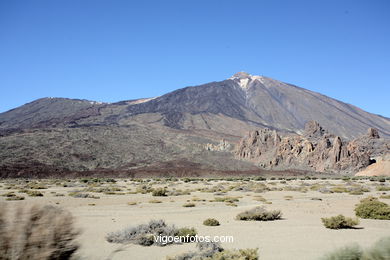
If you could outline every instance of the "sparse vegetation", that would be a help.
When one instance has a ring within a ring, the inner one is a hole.
[[[84,193],[76,191],[77,192],[71,192],[70,191],[69,196],[76,198],[85,198],[100,199],[100,197],[92,195],[93,194]]]
[[[121,231],[113,232],[106,235],[106,240],[111,243],[120,243],[125,244],[130,243],[137,244],[145,246],[149,246],[154,245],[162,246],[174,242],[166,241],[168,243],[163,243],[163,241],[156,241],[153,236],[185,236],[192,237],[198,234],[194,228],[177,228],[173,225],[167,225],[164,220],[152,220],[147,224],[142,224],[134,227],[130,227],[125,229]]]
[[[197,233],[196,229],[194,228],[182,227],[184,228],[180,228],[176,231],[175,236],[189,237],[193,237],[198,234]]]
[[[325,255],[321,260],[358,260],[362,259],[363,253],[362,249],[357,245],[350,245],[352,246],[348,246],[340,248],[332,252]]]
[[[39,192],[40,191],[29,190],[25,193],[31,197],[42,197],[44,196],[43,193]]]
[[[220,225],[219,221],[213,218],[209,218],[203,221],[203,225],[208,226],[218,226]]]
[[[243,212],[237,215],[236,218],[238,220],[242,220],[246,221],[250,220],[261,221],[269,221],[281,219],[282,215],[282,214],[280,210],[276,210],[268,211],[263,207],[255,207],[255,208]]]
[[[201,259],[208,260],[259,260],[258,249],[234,249],[226,250],[222,248],[220,244],[216,243],[208,242],[197,243],[197,251],[192,251],[176,256],[171,257],[167,257],[166,260],[199,260]]]
[[[238,202],[240,197],[216,197],[212,200],[209,201],[212,202],[220,202],[231,203]]]
[[[18,259],[44,260],[55,259],[70,259],[77,250],[79,246],[75,241],[79,233],[73,226],[73,218],[70,213],[59,208],[51,206],[46,206],[42,207],[34,206],[27,210],[19,208],[12,221],[7,218],[6,214],[5,206],[1,205],[2,209],[0,212],[0,258],[5,260]]]
[[[366,219],[375,219],[390,220],[390,206],[387,204],[378,200],[377,198],[373,197],[368,197],[360,201],[360,203],[356,206],[355,210],[356,216]]]
[[[339,216],[336,216],[328,218],[323,218],[321,219],[325,227],[331,229],[345,229],[352,228],[357,225],[359,224],[359,220],[346,217],[342,215],[337,215]]]
[[[360,246],[356,244],[337,249],[333,252],[327,254],[321,259],[324,260],[386,260],[390,259],[390,236],[379,240],[370,248],[363,250]]]
[[[197,205],[194,203],[187,203],[183,204],[183,207],[194,207]]]
[[[154,189],[152,192],[152,196],[167,196],[167,190],[164,188],[156,188],[158,189]]]
[[[386,195],[381,195],[380,198],[383,199],[390,199],[390,194]]]
[[[148,201],[150,202],[148,203],[162,203],[162,201],[161,200],[153,199]]]
[[[376,189],[378,191],[390,191],[390,186],[377,186]]]

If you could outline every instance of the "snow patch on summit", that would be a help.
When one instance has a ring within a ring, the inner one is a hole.
[[[248,73],[244,72],[239,72],[230,77],[229,79],[234,81],[238,83],[241,89],[246,90],[248,90],[252,84],[250,83],[254,83],[256,81],[260,81],[258,82],[264,83],[264,77],[260,76],[254,76]]]

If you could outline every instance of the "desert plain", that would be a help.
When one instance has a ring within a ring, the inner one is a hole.
[[[353,229],[332,230],[324,227],[321,218],[335,216],[341,214],[348,217],[355,217],[355,206],[360,200],[369,196],[373,196],[386,203],[390,203],[390,180],[382,178],[341,178],[251,178],[242,177],[238,178],[205,178],[113,179],[51,179],[44,180],[4,179],[0,181],[0,207],[7,212],[7,216],[11,218],[18,208],[27,208],[33,205],[53,205],[70,211],[74,217],[75,225],[80,231],[78,256],[82,259],[164,259],[168,256],[173,256],[196,249],[194,243],[174,244],[164,246],[111,243],[106,240],[107,234],[154,220],[162,219],[168,224],[173,224],[178,227],[194,227],[199,235],[208,236],[233,236],[234,242],[221,244],[224,249],[258,248],[259,258],[264,260],[307,259],[319,259],[327,253],[338,248],[356,243],[365,248],[372,246],[378,239],[390,236],[390,220],[360,219],[359,225]],[[260,205],[270,210],[281,210],[282,216],[281,220],[267,221],[244,221],[236,219],[237,214]],[[203,221],[208,218],[215,218],[220,222],[220,226],[204,226]],[[155,189],[163,189],[166,193],[161,196],[152,196]]]

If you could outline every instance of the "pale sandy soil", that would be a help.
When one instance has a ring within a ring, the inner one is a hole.
[[[356,176],[390,176],[390,156],[389,156],[385,158],[378,158],[376,162],[370,165],[363,170],[357,173]]]
[[[81,246],[80,255],[85,259],[163,259],[168,255],[173,255],[195,249],[195,244],[173,245],[162,247],[155,246],[145,247],[131,244],[124,246],[108,243],[105,239],[105,235],[109,232],[120,230],[129,226],[145,223],[152,219],[164,219],[167,223],[179,226],[195,227],[199,235],[229,235],[234,236],[234,243],[226,243],[221,245],[225,248],[259,248],[260,259],[266,260],[305,259],[317,259],[333,249],[353,243],[357,243],[367,248],[380,238],[390,236],[390,220],[361,220],[360,229],[338,230],[326,229],[321,222],[321,217],[327,217],[339,214],[354,217],[354,206],[363,198],[369,195],[380,196],[383,192],[376,191],[375,186],[381,183],[364,180],[360,184],[372,189],[363,195],[350,195],[346,193],[323,194],[317,191],[309,191],[305,193],[298,191],[269,191],[260,193],[237,191],[229,191],[226,196],[242,196],[236,207],[228,206],[221,202],[208,202],[216,196],[212,193],[194,191],[190,195],[159,197],[154,197],[150,194],[107,195],[100,193],[92,193],[101,199],[79,198],[68,197],[68,192],[79,189],[84,187],[62,187],[53,185],[48,188],[40,191],[44,192],[44,197],[30,197],[25,194],[21,193],[26,199],[22,201],[6,201],[6,205],[11,209],[20,205],[45,204],[57,205],[71,211],[76,219],[76,224],[82,231],[80,239]],[[236,214],[259,205],[264,205],[269,209],[280,209],[283,213],[283,220],[264,222],[234,220]],[[328,182],[328,185],[345,184],[343,180],[312,180],[308,181],[294,180],[284,184],[274,181],[263,182],[269,187],[302,186],[303,182],[309,185]],[[178,182],[165,184],[169,189],[196,189],[200,187],[212,187],[225,181],[213,181],[209,185]],[[218,219],[222,225],[217,227],[207,227],[202,224],[203,220],[210,217]],[[195,202],[197,207],[187,208],[181,206],[195,196],[207,202]],[[119,181],[116,185],[121,187],[126,192],[128,188],[135,191],[135,185],[130,182]],[[6,181],[0,181],[0,195],[13,190],[6,189]],[[262,196],[273,204],[267,204],[254,200],[253,196]],[[149,203],[149,199],[158,199],[164,202],[157,204]],[[54,197],[53,192],[66,194],[62,197]],[[114,250],[122,247],[123,251],[111,255]],[[126,203],[135,201],[139,204],[131,206]],[[286,200],[285,196],[292,196],[293,200]],[[236,183],[230,181],[225,187]],[[389,180],[383,185],[390,186]],[[4,201],[6,197],[0,197],[0,201]],[[310,200],[314,197],[322,200]],[[381,200],[390,203],[388,199]],[[155,187],[163,185],[158,183]]]

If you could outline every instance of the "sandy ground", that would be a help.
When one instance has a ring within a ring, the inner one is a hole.
[[[287,186],[309,187],[308,192],[279,190],[256,193],[252,191],[230,191],[223,196],[242,196],[236,207],[228,206],[220,202],[209,202],[216,196],[210,192],[193,191],[190,195],[159,197],[153,197],[150,193],[144,194],[107,195],[102,193],[90,193],[100,197],[100,199],[83,198],[73,198],[67,194],[72,191],[83,189],[83,187],[64,187],[52,185],[42,191],[45,197],[30,197],[24,194],[25,200],[19,201],[6,201],[6,205],[10,208],[35,204],[47,204],[56,205],[71,211],[76,220],[76,225],[83,231],[80,237],[81,249],[79,253],[84,259],[163,259],[168,255],[173,255],[195,249],[195,244],[173,245],[162,247],[155,246],[145,247],[131,244],[124,245],[108,243],[105,239],[107,233],[147,222],[153,219],[163,219],[169,224],[174,224],[179,227],[195,227],[199,235],[225,235],[234,237],[234,243],[222,243],[223,248],[259,248],[260,259],[284,260],[289,259],[317,259],[333,249],[353,243],[357,243],[366,248],[380,238],[390,236],[390,220],[361,220],[360,229],[334,230],[326,229],[321,222],[321,218],[340,214],[353,217],[355,204],[361,199],[370,195],[379,196],[385,192],[375,190],[379,182],[360,181],[359,185],[368,187],[371,191],[362,195],[350,195],[346,193],[335,193],[327,194],[309,190],[311,186],[318,183],[331,186],[346,184],[341,180],[293,180],[286,184],[275,181],[261,182],[274,189],[282,189]],[[264,222],[234,220],[235,216],[240,212],[263,204],[268,209],[280,209],[283,213],[283,220]],[[207,184],[177,181],[173,183],[156,184],[155,188],[165,186],[169,189],[187,189],[194,190],[204,187],[209,188],[220,184],[226,187],[237,182],[211,181]],[[125,190],[135,190],[135,183],[120,180],[115,185]],[[210,227],[202,225],[203,220],[211,217],[219,220],[222,226]],[[196,207],[188,208],[181,206],[194,197],[205,199],[205,202],[196,202]],[[0,181],[0,195],[14,190],[6,189],[7,181]],[[252,198],[260,195],[273,204],[265,204]],[[160,199],[162,203],[148,203],[152,199]],[[57,197],[51,192],[62,193],[64,197]],[[128,205],[128,202],[137,202],[137,205]],[[286,196],[292,196],[292,200],[286,200]],[[381,185],[390,186],[389,181]],[[389,199],[381,200],[390,204]],[[312,200],[312,198],[320,198],[323,200]],[[122,251],[113,253],[117,248]],[[5,201],[4,197],[0,197],[0,201]]]
[[[377,161],[356,174],[356,176],[390,176],[390,156],[388,156],[384,158],[377,158]]]

